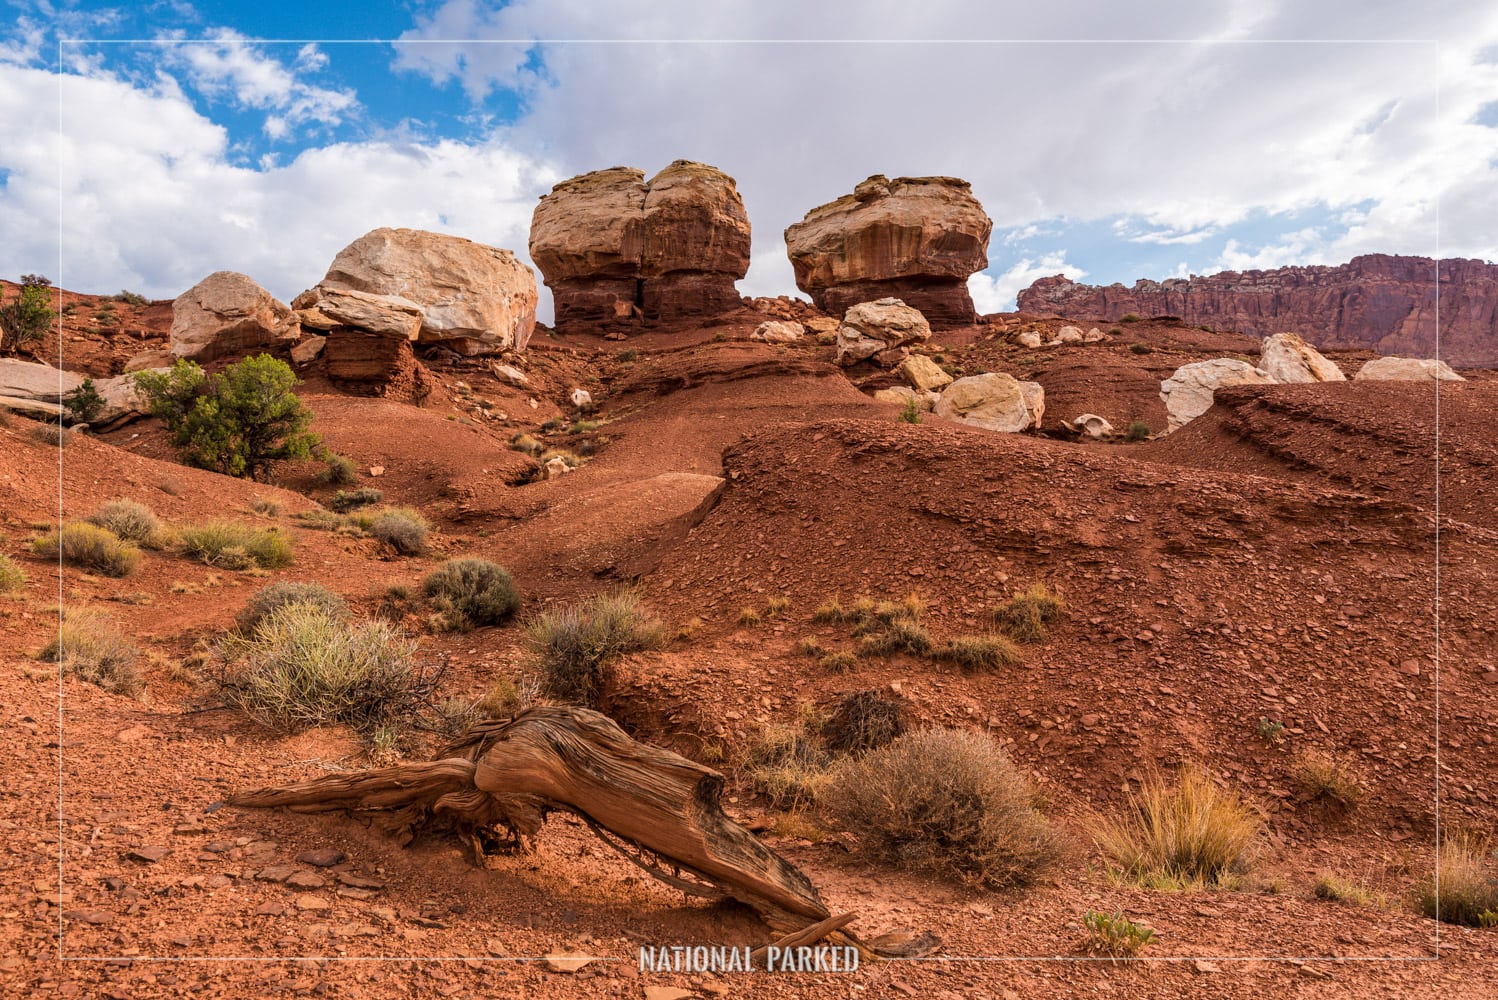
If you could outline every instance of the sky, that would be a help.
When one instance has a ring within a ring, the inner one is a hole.
[[[1321,0],[961,2],[921,0],[703,2],[699,0],[422,0],[355,7],[279,2],[0,0],[0,181],[0,277],[39,272],[71,290],[173,297],[216,269],[247,272],[284,302],[318,281],[339,249],[380,225],[438,230],[524,253],[534,203],[562,178],[621,164],[652,174],[679,157],[711,163],[735,178],[753,226],[751,269],[738,286],[745,295],[797,294],[781,234],[786,226],[873,174],[964,177],[995,223],[987,268],[968,282],[981,312],[1012,309],[1017,290],[1050,273],[1101,284],[1297,264],[1336,264],[1369,252],[1498,260],[1498,6],[1486,0]],[[551,318],[550,296],[542,289],[541,319]]]

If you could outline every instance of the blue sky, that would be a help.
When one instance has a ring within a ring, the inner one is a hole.
[[[522,252],[535,199],[565,176],[622,163],[654,172],[677,157],[706,160],[736,177],[754,228],[753,266],[739,288],[749,294],[794,294],[782,229],[872,173],[964,176],[995,221],[989,268],[970,282],[981,309],[1012,308],[1014,293],[1036,277],[1057,272],[1100,283],[1297,263],[1336,263],[1366,251],[1498,258],[1498,12],[1491,4],[1252,0],[1211,5],[1166,0],[1143,9],[1084,0],[1023,4],[874,0],[858,5],[780,0],[707,6],[680,0],[445,0],[337,10],[323,4],[186,2],[110,3],[1,0],[9,9],[0,31],[0,275],[44,272],[72,289],[174,295],[215,269],[244,270],[284,299],[315,283],[340,247],[381,224],[439,229]]]

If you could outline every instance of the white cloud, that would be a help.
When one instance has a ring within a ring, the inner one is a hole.
[[[968,281],[968,288],[978,313],[983,314],[1013,310],[1016,305],[1017,293],[1039,278],[1061,274],[1074,281],[1084,278],[1088,272],[1067,262],[1063,251],[1036,258],[1023,258],[1007,270],[996,276],[983,272],[972,274]]]
[[[1346,259],[1336,260],[1328,259],[1326,242],[1320,231],[1313,227],[1281,236],[1279,241],[1250,252],[1235,239],[1229,239],[1211,269],[1239,271],[1254,269],[1263,270],[1298,264],[1302,265],[1339,263]]]
[[[751,297],[758,296],[774,297],[784,295],[792,295],[809,301],[809,297],[799,292],[795,287],[794,272],[783,241],[776,241],[775,246],[752,252],[748,274],[736,284],[740,294]]]

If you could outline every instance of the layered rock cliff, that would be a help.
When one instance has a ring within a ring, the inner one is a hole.
[[[1439,286],[1440,357],[1457,366],[1498,366],[1498,266],[1473,259],[1445,259],[1438,262],[1430,258],[1376,254],[1357,257],[1346,264],[1243,271],[1161,281],[1141,280],[1132,285],[1084,286],[1059,275],[1040,279],[1018,294],[1019,311],[1113,322],[1132,312],[1145,317],[1170,315],[1192,324],[1262,336],[1293,331],[1317,347],[1370,348],[1383,354],[1426,357],[1436,356],[1437,290]]]

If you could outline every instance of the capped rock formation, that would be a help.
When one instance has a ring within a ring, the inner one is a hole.
[[[202,361],[245,354],[295,340],[299,334],[299,325],[294,312],[246,275],[229,270],[211,274],[175,299],[169,337],[170,349],[174,357]]]
[[[679,159],[647,181],[641,169],[616,167],[584,174],[557,184],[534,209],[529,250],[554,298],[556,328],[563,332],[646,322],[705,319],[737,309],[742,304],[734,283],[748,272],[751,227],[733,178],[714,167]]]
[[[1441,357],[1454,365],[1498,366],[1498,265],[1472,259],[1443,259],[1373,254],[1336,266],[1301,266],[1232,272],[1163,281],[1139,280],[1132,287],[1079,285],[1060,275],[1042,278],[1018,294],[1020,312],[1113,321],[1131,312],[1144,316],[1172,315],[1187,323],[1263,336],[1289,329],[1316,347],[1376,349],[1379,353],[1431,357],[1435,355],[1437,274],[1439,278]]]
[[[363,305],[379,300],[399,300],[401,313],[414,309],[420,320],[414,339],[422,343],[440,343],[459,354],[473,355],[525,349],[534,328],[537,294],[534,273],[511,252],[455,236],[419,230],[380,228],[363,235],[338,253],[322,281],[292,301],[308,327],[331,330],[333,326],[349,326],[385,336],[397,335],[394,331],[381,331],[348,316],[334,317],[335,310],[352,308],[355,296],[368,296]]]
[[[851,194],[810,210],[802,221],[787,228],[785,238],[797,285],[824,311],[836,315],[861,302],[895,296],[918,310],[937,328],[970,324],[977,318],[966,283],[970,275],[988,266],[986,252],[992,224],[965,180],[947,177],[888,178],[877,174],[860,183]]]

